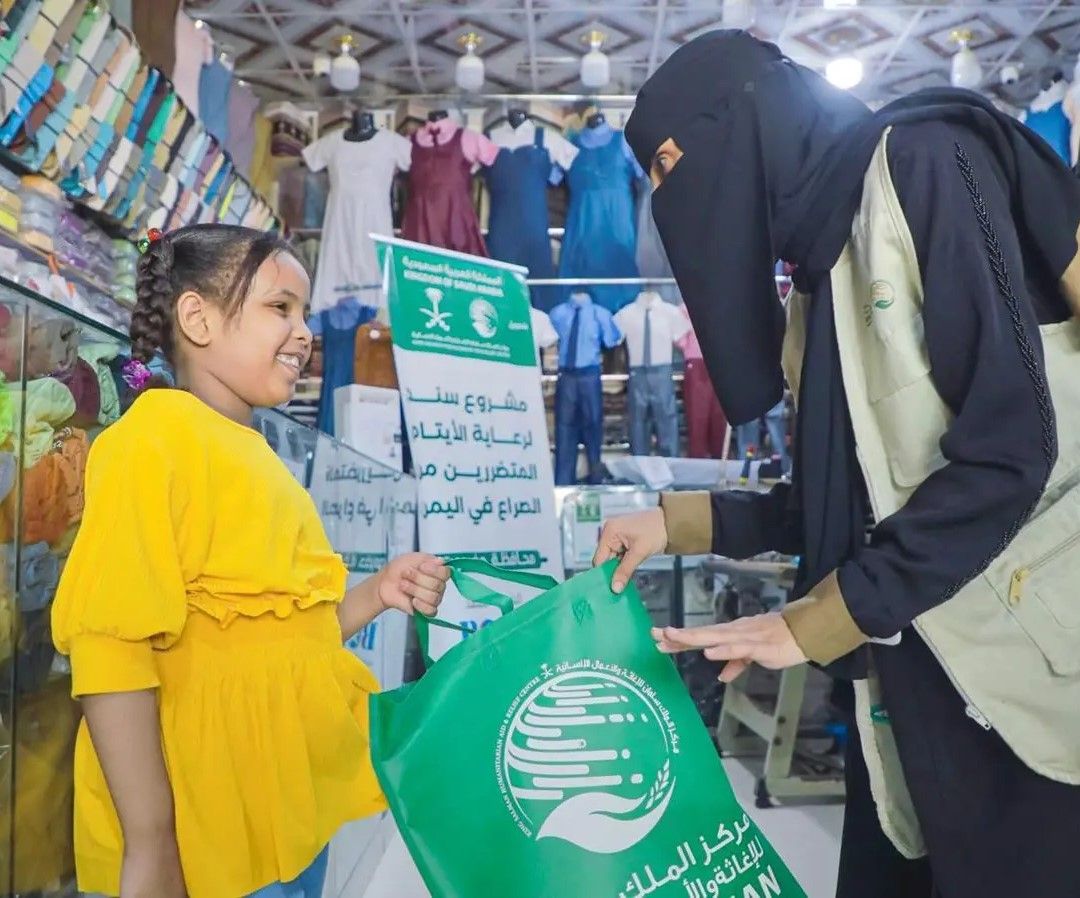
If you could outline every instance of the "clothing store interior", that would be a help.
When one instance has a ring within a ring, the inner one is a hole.
[[[718,368],[741,359],[710,357],[717,343],[688,309],[653,214],[651,172],[623,133],[639,90],[678,47],[715,28],[745,29],[875,110],[925,88],[966,88],[1030,128],[1071,168],[1080,153],[1080,6],[1063,0],[506,0],[0,0],[0,565],[0,896],[76,896],[73,753],[80,716],[68,659],[53,649],[49,609],[81,521],[88,447],[132,403],[134,386],[125,374],[138,262],[149,233],[216,221],[279,233],[310,271],[313,356],[287,406],[258,411],[255,425],[313,501],[353,584],[394,554],[415,549],[569,579],[591,569],[605,522],[656,507],[662,494],[733,490],[763,494],[791,481],[797,422],[793,389],[751,421],[730,422],[714,386]],[[695,651],[676,656],[677,673],[740,804],[801,886],[782,895],[835,896],[848,788],[844,762],[861,712],[849,682],[809,663],[774,671],[756,665],[729,684],[718,680],[720,664]],[[578,891],[532,869],[517,870],[521,892],[471,891],[438,872],[400,803],[346,827],[331,842],[325,898],[414,898],[508,894],[573,898],[735,895],[720,872],[705,885],[637,873]],[[654,626],[695,627],[780,611],[793,597],[800,557],[775,551],[735,560],[699,547],[701,554],[660,554],[639,565],[632,582]],[[391,692],[464,658],[463,647],[497,631],[501,610],[464,593],[439,612],[453,626],[421,635],[403,613],[367,627],[346,644]],[[868,328],[897,298],[890,280],[875,280],[858,317]],[[449,755],[444,772],[466,796],[492,765],[486,756],[468,773]],[[772,273],[779,305],[800,294],[797,268],[778,260]],[[491,812],[498,816],[551,793],[519,789]],[[695,834],[676,853],[675,876],[700,851]],[[734,240],[747,223],[731,219],[714,241]],[[509,321],[505,354],[481,347],[495,338]],[[514,348],[518,332],[532,335],[524,358]],[[629,804],[596,805],[600,814],[632,811]],[[739,896],[781,895],[750,884]],[[479,844],[469,864],[493,864]],[[149,367],[170,379],[164,360]]]

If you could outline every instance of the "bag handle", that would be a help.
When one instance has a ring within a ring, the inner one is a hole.
[[[459,558],[447,562],[453,583],[463,597],[472,602],[495,607],[504,615],[513,610],[513,601],[507,596],[496,591],[467,574],[479,574],[512,583],[546,591],[559,585],[552,576],[521,571],[504,570],[480,559],[472,558]],[[430,668],[434,663],[429,654],[430,630],[432,626],[464,633],[467,628],[444,620],[416,613],[414,617],[418,639],[426,667]]]

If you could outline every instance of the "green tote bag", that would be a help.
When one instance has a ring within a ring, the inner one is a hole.
[[[468,600],[502,608],[505,615],[467,638],[436,662],[420,681],[371,698],[371,749],[374,766],[404,839],[433,897],[447,898],[805,898],[805,894],[735,798],[710,737],[671,659],[658,652],[650,635],[650,620],[633,585],[617,596],[609,588],[614,562],[557,585],[547,577],[500,570],[473,559],[451,562],[453,582]],[[469,574],[548,590],[511,613],[511,602]],[[416,619],[423,646],[432,620]]]

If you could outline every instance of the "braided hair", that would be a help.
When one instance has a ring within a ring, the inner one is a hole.
[[[175,305],[180,296],[189,291],[197,292],[206,299],[220,305],[227,317],[235,315],[243,305],[258,270],[266,260],[279,253],[295,254],[290,246],[275,235],[234,225],[207,224],[185,227],[167,234],[152,242],[140,258],[137,273],[137,301],[132,314],[130,329],[132,358],[147,364],[160,353],[172,364],[176,361]]]

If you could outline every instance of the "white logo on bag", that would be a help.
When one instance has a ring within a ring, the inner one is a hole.
[[[619,667],[585,663],[583,669],[552,675],[549,665],[519,694],[504,720],[497,749],[497,772],[504,801],[522,832],[531,837],[561,839],[592,853],[613,854],[636,845],[655,828],[668,808],[675,786],[670,757],[677,752],[677,736],[665,709],[656,701],[646,683]]]

